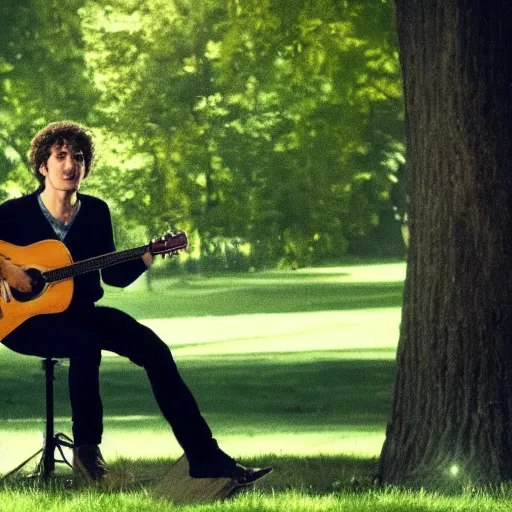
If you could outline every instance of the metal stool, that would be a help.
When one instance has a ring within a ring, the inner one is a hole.
[[[0,483],[19,471],[29,462],[42,452],[42,454],[36,470],[31,476],[43,483],[47,483],[50,479],[54,472],[56,463],[64,463],[71,467],[71,465],[64,455],[62,447],[66,447],[72,449],[74,445],[71,439],[63,433],[54,433],[54,388],[53,384],[54,378],[54,368],[58,361],[50,357],[42,359],[42,366],[45,376],[45,393],[46,411],[45,428],[43,446],[36,453],[32,455],[15,468],[4,475],[0,479]],[[55,449],[59,452],[61,459],[55,459]]]

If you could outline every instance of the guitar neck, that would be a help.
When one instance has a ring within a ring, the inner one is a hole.
[[[52,283],[69,279],[81,274],[97,270],[124,262],[136,259],[140,257],[148,250],[148,245],[140,247],[111,253],[88,259],[49,271],[43,272],[42,275],[48,283]]]

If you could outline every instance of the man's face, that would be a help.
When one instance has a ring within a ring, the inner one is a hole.
[[[85,163],[83,154],[80,150],[76,150],[66,143],[62,145],[53,144],[50,149],[50,155],[46,163],[42,165],[39,171],[45,176],[45,188],[49,188],[58,191],[74,192],[78,190],[84,178],[85,172]]]

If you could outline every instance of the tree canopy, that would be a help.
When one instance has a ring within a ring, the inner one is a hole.
[[[243,254],[247,265],[257,266],[281,262],[301,265],[341,256],[354,238],[368,236],[391,209],[391,193],[404,158],[402,96],[392,2],[267,0],[260,2],[232,0],[149,0],[143,1],[66,0],[64,7],[53,0],[10,0],[2,3],[0,46],[0,86],[2,94],[0,145],[0,199],[30,189],[32,183],[26,170],[26,150],[35,131],[50,121],[70,119],[90,125],[96,137],[99,156],[96,168],[83,188],[107,198],[121,220],[119,236],[129,238],[137,226],[149,236],[171,227],[196,233],[201,253],[214,259]]]

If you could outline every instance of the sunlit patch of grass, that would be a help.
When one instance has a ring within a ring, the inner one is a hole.
[[[173,348],[173,353],[178,357],[194,355],[263,353],[342,350],[362,351],[387,349],[389,359],[394,358],[398,335],[398,327],[400,320],[400,308],[395,308],[293,313],[241,315],[206,317],[143,320],[143,323],[152,329]]]
[[[318,267],[298,269],[296,272],[300,275],[309,275],[332,281],[355,282],[363,283],[396,282],[404,281],[405,277],[406,267],[405,263],[402,262],[398,263],[387,263],[341,266]]]
[[[237,458],[244,460],[270,453],[275,453],[277,457],[311,457],[329,454],[344,454],[362,457],[374,457],[379,454],[384,438],[384,427],[377,427],[373,430],[340,425],[338,429],[324,430],[312,428],[308,431],[272,432],[268,430],[245,435],[241,427],[237,435],[227,432],[216,432],[222,448]],[[158,418],[152,422],[141,423],[138,428],[135,424],[119,426],[110,422],[107,416],[105,423],[106,434],[102,446],[103,453],[109,463],[119,458],[129,458],[136,459],[142,456],[154,460],[164,457],[176,459],[181,455],[182,451],[176,442],[167,425]],[[10,470],[34,453],[42,446],[42,424],[35,424],[24,430],[18,429],[0,430],[1,448],[0,473]],[[69,433],[69,421],[66,425],[56,425],[66,427],[59,430]],[[34,467],[38,460],[37,457],[30,468]],[[71,453],[65,450],[70,458]]]

